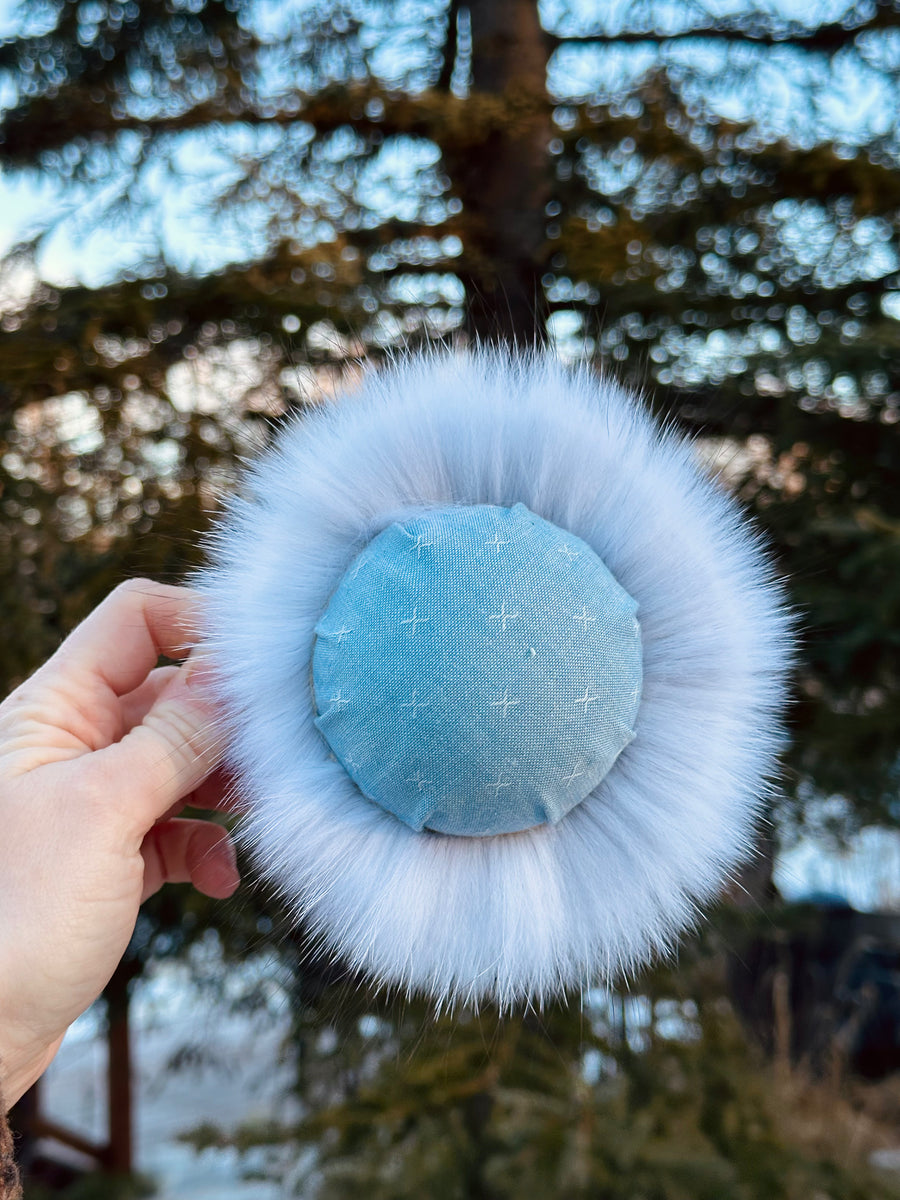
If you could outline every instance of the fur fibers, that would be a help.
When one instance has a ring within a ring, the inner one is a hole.
[[[750,851],[763,793],[782,736],[778,718],[789,655],[790,619],[759,542],[732,500],[699,470],[690,444],[654,422],[632,394],[584,369],[569,371],[549,356],[483,351],[412,356],[366,376],[360,390],[293,420],[250,472],[243,497],[233,500],[210,548],[211,563],[199,580],[207,602],[207,643],[217,665],[215,687],[231,726],[231,760],[250,805],[242,833],[259,868],[325,946],[382,985],[428,994],[439,1004],[537,1004],[568,989],[631,974],[644,962],[666,952]],[[309,672],[314,627],[350,561],[379,531],[430,506],[489,504],[509,506],[518,503],[590,544],[640,608],[644,681],[634,739],[599,786],[557,825],[486,838],[416,833],[360,794],[314,726]]]

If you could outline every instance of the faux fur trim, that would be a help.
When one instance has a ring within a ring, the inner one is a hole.
[[[199,581],[207,600],[208,642],[218,664],[218,693],[231,725],[233,765],[252,804],[242,832],[261,870],[334,953],[386,985],[427,992],[440,1003],[537,1003],[565,989],[621,975],[667,950],[751,848],[760,799],[781,737],[777,716],[783,697],[791,621],[757,538],[732,500],[698,470],[691,445],[655,423],[632,394],[584,369],[569,372],[549,356],[481,352],[416,356],[366,376],[360,391],[294,420],[250,472],[245,497],[233,500],[211,546],[211,564]],[[644,681],[635,738],[597,789],[557,825],[487,839],[414,832],[360,794],[314,727],[309,678],[313,629],[350,560],[380,531],[426,506],[518,503],[589,543],[640,608]]]

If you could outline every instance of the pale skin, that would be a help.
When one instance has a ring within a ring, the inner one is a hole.
[[[0,1092],[8,1107],[40,1076],[55,1054],[67,1028],[99,995],[128,946],[141,902],[168,882],[189,882],[210,897],[226,898],[239,886],[233,847],[225,829],[213,822],[175,816],[185,806],[225,808],[219,762],[222,746],[198,661],[157,669],[159,655],[182,659],[196,634],[197,596],[188,590],[139,580],[118,587],[35,674],[0,705]]]

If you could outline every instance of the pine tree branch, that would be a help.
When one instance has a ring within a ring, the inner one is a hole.
[[[839,21],[822,24],[814,28],[804,28],[793,22],[778,30],[759,26],[716,23],[669,34],[651,30],[644,32],[624,31],[608,34],[598,33],[580,36],[549,35],[554,46],[621,45],[664,45],[697,41],[712,41],[729,44],[749,44],[770,47],[785,47],[830,53],[840,50],[854,41],[861,33],[900,28],[900,5],[894,0],[879,0],[871,17],[851,26]]]
[[[289,127],[308,123],[322,136],[348,126],[364,137],[373,136],[379,139],[402,134],[432,138],[444,147],[477,145],[493,132],[508,132],[516,121],[537,109],[550,110],[545,94],[529,95],[517,90],[504,96],[472,95],[463,100],[440,93],[437,89],[413,95],[391,94],[375,84],[352,88],[336,86],[304,98],[299,106],[263,112],[252,104],[232,105],[218,99],[200,103],[177,115],[145,118],[127,114],[111,115],[108,106],[95,103],[86,93],[61,91],[53,101],[40,98],[8,113],[0,129],[0,163],[12,168],[34,165],[44,155],[71,143],[110,142],[124,131],[135,131],[150,139],[214,126]],[[369,100],[380,100],[378,115],[369,115]]]

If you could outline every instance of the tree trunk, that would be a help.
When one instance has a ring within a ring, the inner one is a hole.
[[[551,105],[546,92],[546,71],[550,44],[539,22],[536,0],[471,0],[472,63],[470,100],[478,126],[500,100],[507,109],[506,118],[483,137],[450,152],[446,157],[456,192],[462,202],[466,227],[464,259],[460,272],[467,294],[467,331],[475,338],[530,346],[543,336],[546,308],[541,280],[546,250],[545,211],[551,188],[548,146],[552,136]]]
[[[130,1174],[133,1168],[132,1079],[129,1020],[129,983],[140,971],[131,959],[120,964],[103,992],[107,1005],[109,1058],[108,1065],[109,1144],[105,1163],[109,1170],[122,1175]]]

